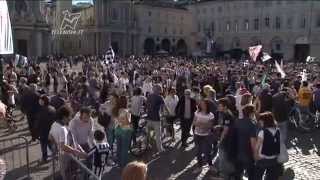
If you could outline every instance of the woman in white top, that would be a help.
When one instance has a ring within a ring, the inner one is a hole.
[[[179,100],[178,96],[176,94],[176,90],[173,88],[171,88],[168,94],[164,100],[166,107],[167,105],[168,111],[168,116],[166,118],[168,125],[168,130],[173,142],[175,140],[174,123],[174,122],[176,118],[175,110]]]
[[[265,180],[275,180],[279,178],[280,174],[281,167],[279,163],[277,162],[277,158],[280,153],[280,132],[277,127],[276,122],[271,112],[266,112],[259,115],[259,122],[262,127],[262,129],[258,132],[258,136],[256,146],[255,152],[256,166],[256,180],[262,180],[265,173]]]
[[[194,135],[194,139],[196,147],[197,157],[198,163],[198,167],[195,171],[200,172],[203,165],[203,161],[202,154],[204,154],[206,159],[206,161],[210,167],[211,170],[212,166],[212,159],[211,155],[212,141],[212,129],[214,122],[214,118],[215,118],[213,113],[209,112],[209,101],[207,100],[201,100],[199,105],[199,109],[195,113],[193,124],[195,126]]]

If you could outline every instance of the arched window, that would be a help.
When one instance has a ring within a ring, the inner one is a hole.
[[[260,19],[256,18],[254,20],[254,30],[259,30],[259,20]]]
[[[230,29],[230,21],[227,21],[226,25],[226,29],[229,33]]]
[[[265,27],[268,27],[269,29],[270,25],[270,18],[269,17],[265,17]]]

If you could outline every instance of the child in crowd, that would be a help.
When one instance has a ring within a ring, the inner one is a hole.
[[[91,160],[92,158],[93,169],[94,173],[99,176],[102,174],[107,163],[108,158],[110,150],[110,149],[109,145],[105,139],[105,135],[101,130],[97,130],[94,132],[95,146],[89,151],[88,155]]]

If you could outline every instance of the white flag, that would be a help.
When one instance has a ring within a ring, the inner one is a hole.
[[[270,60],[272,58],[268,53],[264,52],[263,53],[262,62],[264,62]]]
[[[306,59],[306,63],[313,62],[315,59],[315,57],[308,56]]]
[[[15,56],[15,65],[17,66],[19,63],[20,56],[21,55],[17,54]]]
[[[0,3],[0,54],[13,54],[13,47],[12,32],[9,13],[8,10],[8,8],[6,0],[1,0]]]
[[[286,74],[285,73],[277,61],[275,61],[275,65],[277,70],[281,75],[281,78],[285,78]]]
[[[255,46],[249,47],[249,54],[252,60],[255,62],[262,48],[262,45],[259,45]]]

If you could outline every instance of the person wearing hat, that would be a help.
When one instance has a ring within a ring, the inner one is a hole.
[[[181,130],[182,131],[181,136],[182,147],[187,147],[187,140],[189,136],[190,138],[190,131],[194,116],[194,114],[197,109],[196,105],[196,101],[192,98],[191,97],[191,91],[190,89],[186,89],[184,92],[184,95],[180,98],[175,111],[177,116],[180,120]]]

